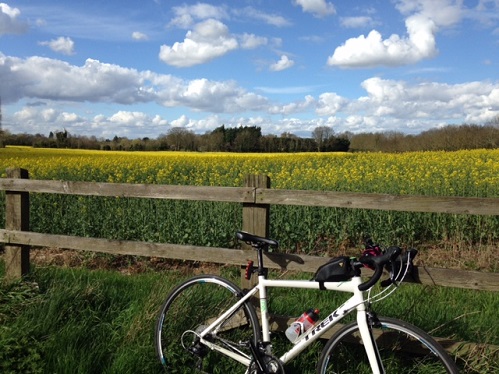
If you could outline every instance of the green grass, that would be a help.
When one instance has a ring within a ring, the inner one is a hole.
[[[90,270],[82,268],[36,267],[24,282],[0,286],[0,373],[161,373],[162,369],[155,355],[153,339],[155,319],[161,304],[172,286],[191,274],[177,271],[147,272],[130,276],[111,270]],[[397,317],[413,323],[436,336],[449,337],[459,340],[499,345],[499,330],[496,313],[499,308],[499,299],[495,293],[405,285],[391,297],[375,306],[379,314]],[[272,289],[269,293],[271,298],[270,311],[277,313],[297,316],[310,307],[319,308],[325,313],[344,299],[345,295],[319,291]],[[287,368],[290,373],[313,373],[322,343],[318,343]],[[499,367],[499,362],[487,357],[486,365],[476,356],[475,372],[468,368],[467,372],[492,373]],[[277,353],[290,347],[282,334],[274,334]],[[222,274],[238,282],[239,268],[222,268]],[[0,262],[0,276],[3,276],[2,260]]]
[[[167,292],[167,276],[160,277],[153,274],[126,277],[116,272],[104,271],[90,271],[82,269],[37,268],[29,278],[37,284],[37,288],[30,282],[2,288],[2,304],[0,315],[4,320],[0,336],[0,373],[116,373],[161,372],[154,354],[153,337],[154,318],[162,298]]]

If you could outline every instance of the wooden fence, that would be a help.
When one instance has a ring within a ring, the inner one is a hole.
[[[7,178],[0,178],[0,190],[5,190],[6,210],[5,229],[0,229],[0,242],[5,243],[5,277],[7,281],[16,280],[29,272],[29,255],[31,246],[51,247],[116,254],[198,261],[243,266],[250,260],[256,260],[254,251],[248,248],[236,249],[91,238],[31,232],[29,226],[29,193],[37,193],[166,199],[231,202],[243,204],[242,229],[264,237],[269,235],[269,207],[274,204],[424,212],[484,215],[499,215],[499,199],[493,198],[432,197],[422,196],[405,196],[318,191],[274,190],[270,188],[270,179],[266,176],[246,176],[244,187],[209,187],[83,182],[40,180],[30,180],[28,171],[23,169],[7,169]],[[412,281],[423,284],[492,291],[499,291],[499,273],[489,273],[419,266],[415,267]],[[266,267],[277,269],[313,272],[328,260],[323,257],[289,254],[267,253]],[[477,344],[468,342],[458,342],[437,338],[447,351],[462,354],[475,351]],[[285,329],[291,320],[284,316],[272,316],[272,329],[280,330]],[[248,287],[247,281],[241,276],[242,287]]]
[[[258,235],[267,236],[269,231],[269,208],[274,204],[405,211],[484,215],[499,215],[499,198],[432,197],[426,196],[407,196],[319,191],[276,190],[270,188],[270,179],[266,176],[246,176],[245,187],[212,187],[135,184],[79,182],[44,180],[30,180],[27,169],[7,169],[7,178],[0,178],[0,190],[6,190],[6,220],[5,229],[0,229],[0,242],[5,242],[6,279],[17,279],[29,271],[29,246],[52,247],[127,255],[148,256],[225,264],[244,265],[249,260],[255,260],[255,253],[250,249],[233,249],[172,244],[102,239],[29,232],[29,193],[39,193],[168,199],[231,202],[243,204],[243,222],[242,229]],[[420,266],[415,268],[414,281],[423,284],[493,291],[499,291],[499,273],[490,273]],[[266,264],[269,268],[313,272],[327,260],[322,257],[288,254],[268,253]]]

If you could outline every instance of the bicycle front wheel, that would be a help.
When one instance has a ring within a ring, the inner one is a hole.
[[[235,284],[221,277],[212,275],[204,275],[194,277],[176,287],[169,295],[163,305],[156,323],[155,336],[156,352],[161,362],[169,373],[182,373],[199,371],[205,373],[231,373],[244,372],[240,363],[218,352],[212,350],[200,343],[199,334],[240,299],[242,292]],[[259,323],[255,310],[251,303],[246,302],[226,319],[222,324],[205,338],[212,343],[231,351],[251,358],[249,343],[252,339],[255,345],[260,338]]]
[[[372,332],[386,373],[422,373],[435,374],[444,373],[457,374],[459,370],[453,360],[435,340],[425,332],[418,328],[405,322],[396,319],[379,317],[379,327],[372,327]],[[354,322],[345,326],[332,336],[322,351],[317,368],[318,374],[372,373],[362,341],[360,337],[358,325]]]

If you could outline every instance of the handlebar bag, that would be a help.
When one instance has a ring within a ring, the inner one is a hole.
[[[324,290],[324,282],[337,282],[346,281],[352,278],[354,273],[349,256],[340,256],[332,259],[325,264],[320,266],[317,270],[314,276],[313,280],[314,280],[320,283],[320,288]]]

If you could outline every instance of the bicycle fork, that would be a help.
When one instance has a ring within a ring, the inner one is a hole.
[[[366,352],[373,374],[386,374],[385,370],[383,366],[372,327],[379,326],[380,324],[379,320],[374,312],[364,310],[357,313],[357,322],[362,341],[364,345]]]

